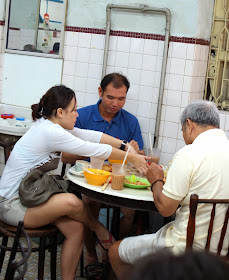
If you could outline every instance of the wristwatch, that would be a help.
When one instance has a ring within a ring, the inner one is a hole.
[[[126,146],[128,142],[125,140],[124,139],[120,147],[121,150],[125,151]]]

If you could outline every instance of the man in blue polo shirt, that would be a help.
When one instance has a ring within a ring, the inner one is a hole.
[[[85,107],[78,110],[78,117],[75,126],[79,128],[99,131],[120,139],[124,140],[121,148],[125,148],[125,143],[128,142],[133,146],[138,153],[144,154],[143,147],[143,141],[139,124],[137,118],[122,108],[125,104],[127,92],[130,85],[126,77],[118,73],[112,73],[105,76],[102,80],[98,89],[98,92],[101,99],[96,104]],[[103,265],[98,262],[98,260],[95,248],[95,243],[90,233],[86,231],[85,238],[85,242],[87,250],[87,265],[85,268],[87,280],[94,275],[96,275],[96,279],[103,279]],[[127,208],[121,208],[121,211],[124,215],[120,222],[120,235],[124,236],[131,228],[135,211]],[[90,207],[95,215],[99,215],[100,205],[96,202],[91,200],[87,197],[84,196],[84,200]],[[68,163],[73,163],[80,157],[70,154],[63,154],[62,157],[63,162]],[[107,259],[107,255],[106,252],[102,252],[102,259],[104,263]]]

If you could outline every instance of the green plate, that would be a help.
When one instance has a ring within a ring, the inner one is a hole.
[[[140,181],[148,185],[137,185],[129,183],[124,182],[124,186],[131,188],[139,189],[143,189],[148,187],[151,186],[149,182],[146,178],[136,177],[138,181]],[[127,176],[125,177],[128,181],[129,180],[131,176]]]

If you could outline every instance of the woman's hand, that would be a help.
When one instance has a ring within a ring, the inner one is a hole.
[[[147,166],[147,161],[145,160],[150,159],[149,157],[138,154],[136,154],[133,159],[132,162],[134,166],[141,174],[145,174],[146,173],[148,169]]]

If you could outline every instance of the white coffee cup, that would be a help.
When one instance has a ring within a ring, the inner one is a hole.
[[[103,159],[95,158],[91,157],[90,160],[90,162],[91,168],[96,169],[102,169],[104,162],[104,160]]]

